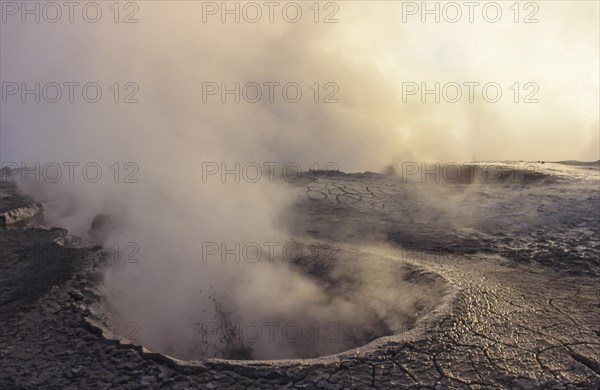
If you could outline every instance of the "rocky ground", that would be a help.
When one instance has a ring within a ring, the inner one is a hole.
[[[99,288],[107,256],[100,247],[83,247],[63,229],[42,227],[43,207],[19,192],[13,182],[1,182],[0,343],[0,389],[156,388],[310,388],[329,389],[396,388],[599,388],[600,382],[600,192],[597,167],[572,164],[541,164],[539,174],[527,176],[510,175],[494,180],[455,183],[415,180],[405,182],[399,175],[322,173],[290,186],[291,195],[298,199],[286,218],[295,234],[360,249],[372,257],[385,246],[381,256],[395,257],[399,266],[413,268],[415,279],[429,274],[445,289],[438,306],[418,318],[405,332],[375,340],[365,346],[323,358],[273,361],[232,361],[217,359],[186,363],[148,350],[131,340],[132,330],[107,318]]]

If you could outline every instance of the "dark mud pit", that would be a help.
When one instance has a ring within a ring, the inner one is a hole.
[[[420,321],[436,315],[447,310],[454,292],[453,288],[443,277],[416,264],[400,259],[395,251],[385,248],[350,246],[312,240],[305,244],[296,241],[298,250],[305,255],[293,257],[290,261],[293,270],[315,282],[327,294],[326,313],[320,313],[317,317],[305,318],[303,308],[297,308],[298,315],[278,318],[270,316],[268,320],[248,322],[239,320],[221,305],[217,294],[211,291],[208,299],[212,301],[210,309],[203,312],[196,328],[196,337],[187,340],[184,346],[167,345],[145,338],[141,325],[131,328],[131,334],[135,333],[136,340],[152,351],[164,353],[176,358],[186,360],[201,360],[210,358],[245,360],[300,359],[321,357],[362,347],[376,339],[402,333],[415,327]],[[101,325],[110,335],[112,323],[139,324],[135,318],[113,306],[108,299],[105,307],[96,307],[101,314]]]
[[[333,250],[324,254],[334,262],[311,262],[309,258],[298,257],[291,266],[316,281],[332,295],[352,300],[368,320],[340,328],[340,343],[324,349],[299,349],[296,356],[314,358],[262,361],[217,359],[181,360],[146,345],[133,324],[113,311],[111,302],[102,294],[103,276],[111,266],[106,249],[83,245],[63,229],[43,227],[42,209],[8,182],[2,182],[2,255],[0,282],[0,389],[71,388],[326,388],[597,388],[600,384],[600,206],[600,192],[597,167],[547,163],[536,177],[453,183],[405,182],[395,175],[326,173],[291,187],[298,200],[288,212],[294,222],[291,230],[302,244],[318,242]],[[365,273],[381,281],[386,292],[356,289]],[[252,357],[229,349],[230,358]],[[416,298],[406,303],[407,294]]]

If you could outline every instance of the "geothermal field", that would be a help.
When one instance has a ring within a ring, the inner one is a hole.
[[[198,285],[189,302],[170,301],[167,306],[155,301],[181,291],[173,286],[160,286],[160,291],[146,292],[148,299],[115,294],[113,285],[126,290],[120,279],[133,283],[126,267],[143,267],[143,261],[127,263],[125,249],[117,260],[114,251],[70,235],[66,229],[49,226],[44,217],[58,205],[37,202],[14,184],[21,172],[3,172],[6,178],[2,185],[2,299],[0,304],[2,388],[139,388],[411,388],[430,387],[593,388],[600,384],[598,349],[600,342],[600,207],[600,163],[528,163],[526,172],[515,169],[518,163],[490,163],[457,167],[451,177],[431,177],[431,182],[392,174],[307,171],[294,183],[286,183],[291,201],[285,213],[290,239],[286,251],[274,250],[258,259],[258,250],[237,256],[231,244],[229,257],[221,257],[220,248],[209,247],[195,258],[199,272],[210,266],[212,272],[228,272],[225,267],[237,267],[243,275],[227,275],[236,283],[223,288],[217,278],[207,287]],[[101,237],[113,217],[104,216],[90,226],[90,236]],[[176,270],[162,271],[160,278],[183,277]],[[263,287],[245,279],[265,277],[265,273],[277,281],[259,280]],[[231,298],[240,290],[246,297]]]
[[[439,1],[178,1],[1,1],[0,18],[0,389],[457,389],[600,389],[600,3],[596,1],[459,2]]]

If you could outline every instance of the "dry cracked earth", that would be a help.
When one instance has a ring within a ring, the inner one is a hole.
[[[415,280],[433,275],[445,291],[437,306],[420,316],[403,332],[374,340],[366,345],[321,358],[271,361],[242,361],[215,359],[185,362],[147,349],[123,335],[110,331],[104,316],[104,300],[99,290],[107,260],[106,250],[98,246],[82,246],[62,228],[44,226],[43,206],[21,193],[14,182],[4,181],[0,190],[1,237],[0,290],[0,389],[135,389],[139,388],[192,389],[258,389],[287,388],[316,389],[481,388],[559,389],[600,388],[600,191],[597,165],[543,164],[535,174],[510,172],[493,180],[471,180],[459,183],[430,180],[402,180],[401,175],[372,173],[356,174],[312,172],[299,182],[290,184],[290,194],[298,199],[288,212],[294,234],[334,243],[340,248],[353,247],[372,255],[383,246],[396,255],[391,264],[413,267]]]

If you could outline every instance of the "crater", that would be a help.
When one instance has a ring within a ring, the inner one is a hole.
[[[199,293],[186,310],[188,317],[164,319],[164,313],[156,312],[155,322],[133,312],[124,311],[118,294],[106,293],[95,313],[106,337],[118,340],[122,343],[139,345],[152,352],[181,360],[198,361],[214,358],[234,360],[312,359],[362,349],[379,339],[390,337],[403,341],[408,332],[424,328],[426,323],[440,314],[450,301],[451,289],[445,278],[410,261],[388,246],[372,247],[345,245],[328,242],[303,242],[298,240],[299,255],[286,261],[286,272],[295,275],[319,291],[318,300],[298,298],[296,288],[290,280],[289,293],[266,294],[267,301],[253,301],[256,297],[234,304],[221,286],[215,285]],[[118,270],[120,266],[112,264],[107,269],[107,275]],[[282,267],[274,262],[263,267]],[[266,278],[264,287],[268,290],[270,281]],[[150,302],[138,302],[144,306]]]

